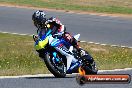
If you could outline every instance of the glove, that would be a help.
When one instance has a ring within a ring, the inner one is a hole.
[[[38,36],[33,34],[33,40],[36,42],[38,40]]]

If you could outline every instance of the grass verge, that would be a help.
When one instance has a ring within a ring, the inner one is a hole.
[[[28,36],[14,35],[10,34],[6,34],[0,33],[0,76],[5,75],[15,75],[32,74],[36,74],[49,73],[49,72],[46,67],[42,60],[36,54],[33,46],[34,44],[32,37]],[[99,69],[108,69],[123,68],[132,67],[132,49],[116,47],[106,46],[97,45],[93,44],[85,43],[80,43],[80,45],[92,55],[97,63]]]
[[[17,5],[23,5],[36,7],[49,8],[54,9],[69,10],[85,11],[94,12],[99,12],[103,13],[101,12],[111,13],[115,13],[128,14],[132,14],[132,1],[130,0],[0,0],[1,4],[4,3],[2,4],[7,3]]]

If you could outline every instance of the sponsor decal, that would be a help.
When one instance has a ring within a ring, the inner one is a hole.
[[[70,54],[70,51],[64,46],[58,46],[58,48],[69,54]]]
[[[77,83],[81,84],[79,85],[84,84],[98,83],[111,84],[124,84],[128,83],[126,84],[130,83],[131,79],[131,76],[127,74],[99,74],[97,75],[77,75],[77,78],[76,76]]]

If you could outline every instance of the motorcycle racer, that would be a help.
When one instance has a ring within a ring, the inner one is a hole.
[[[39,11],[35,11],[32,16],[32,20],[34,24],[37,28],[37,35],[33,35],[33,38],[35,42],[35,48],[41,58],[45,61],[46,65],[50,72],[56,76],[57,77],[65,77],[66,74],[70,74],[76,72],[78,72],[78,68],[83,68],[86,72],[86,73],[90,74],[91,73],[95,74],[97,73],[96,66],[93,59],[89,54],[88,52],[79,47],[78,42],[79,41],[77,41],[80,35],[80,34],[77,35],[73,37],[69,32],[66,32],[66,27],[62,24],[60,20],[54,17],[46,18],[45,12],[41,10],[37,10]]]
[[[54,17],[51,17],[47,19],[46,16],[45,12],[41,10],[37,10],[39,11],[35,11],[32,16],[32,19],[34,24],[38,29],[38,31],[39,35],[44,34],[47,29],[48,28],[52,29],[52,35],[55,36],[62,37],[68,42],[72,45],[73,45],[80,53],[81,49],[78,44],[77,40],[68,32],[66,32],[66,27],[62,24],[60,20]],[[33,36],[33,37],[36,41],[37,37],[37,36]]]

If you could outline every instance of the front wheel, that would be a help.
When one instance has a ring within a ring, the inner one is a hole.
[[[65,65],[64,64],[62,60],[61,63],[57,64],[59,63],[56,64],[54,61],[52,56],[51,56],[48,52],[45,56],[44,60],[46,65],[48,69],[55,77],[60,78],[64,78],[66,76]]]

